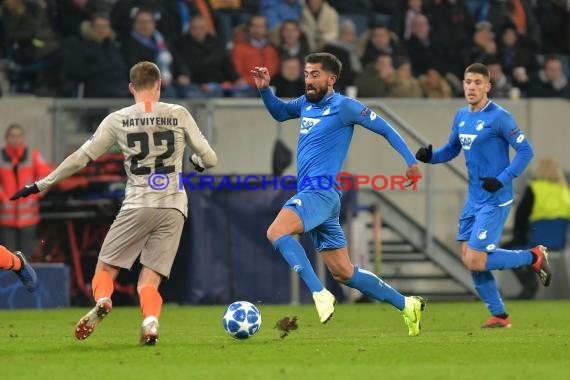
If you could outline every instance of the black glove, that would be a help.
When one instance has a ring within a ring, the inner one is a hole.
[[[497,178],[493,177],[480,177],[480,181],[481,179],[483,181],[482,188],[487,191],[491,193],[494,193],[499,190],[503,187],[503,185]]]
[[[417,152],[415,156],[417,160],[422,161],[420,162],[428,163],[431,159],[433,154],[432,149],[432,144],[430,144],[426,147],[421,147]]]
[[[39,189],[35,183],[32,185],[27,185],[23,188],[17,191],[10,199],[11,201],[16,200],[20,198],[24,198],[30,196],[28,195],[39,193]]]
[[[197,172],[202,173],[205,169],[197,162],[199,159],[200,158],[196,155],[194,154],[189,157],[190,161],[194,166],[194,168]]]

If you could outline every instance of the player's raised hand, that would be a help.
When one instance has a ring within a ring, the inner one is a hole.
[[[255,82],[257,88],[268,88],[269,86],[270,81],[270,77],[268,69],[265,67],[254,67],[254,69],[250,70],[250,72],[254,78]]]
[[[411,164],[406,170],[406,176],[408,179],[404,185],[405,187],[409,187],[416,183],[422,178],[422,174],[420,169],[418,165],[416,164]],[[415,191],[415,186],[414,189]]]

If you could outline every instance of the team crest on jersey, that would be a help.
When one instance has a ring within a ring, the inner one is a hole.
[[[312,128],[318,124],[321,120],[321,119],[305,117],[303,117],[301,121],[301,128],[300,132],[301,134],[305,134],[309,133]]]
[[[465,121],[462,121],[459,123],[459,127],[463,127],[465,125]]]
[[[476,124],[476,130],[479,131],[483,129],[484,127],[484,121],[482,120],[478,120]]]
[[[312,109],[312,105],[308,105],[306,108],[307,112],[308,111]]]
[[[330,113],[330,107],[326,107],[322,113],[323,116],[329,115]]]
[[[470,150],[472,144],[477,137],[479,135],[469,134],[459,134],[459,139],[464,150]]]

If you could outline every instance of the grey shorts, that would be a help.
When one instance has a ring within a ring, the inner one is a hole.
[[[121,268],[130,269],[140,254],[140,264],[168,278],[176,255],[184,223],[184,217],[180,210],[160,208],[139,208],[133,209],[121,210],[114,221],[103,243],[98,259],[107,264]]]

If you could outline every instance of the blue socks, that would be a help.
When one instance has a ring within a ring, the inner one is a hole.
[[[284,235],[275,241],[274,246],[281,254],[293,270],[298,273],[310,290],[311,293],[320,291],[324,288],[321,282],[317,276],[303,248],[298,241],[294,239],[291,235]]]
[[[489,270],[484,272],[471,272],[472,277],[475,284],[475,288],[483,301],[492,315],[498,315],[507,314],[502,300],[500,296],[496,282],[491,272]]]
[[[488,253],[487,258],[485,269],[486,271],[493,270],[499,270],[515,268],[532,264],[533,255],[527,250],[514,250],[496,249]]]
[[[344,284],[350,287],[357,289],[369,297],[382,301],[388,302],[400,310],[403,310],[405,305],[405,297],[382,280],[373,273],[359,268],[355,265],[353,276]]]

